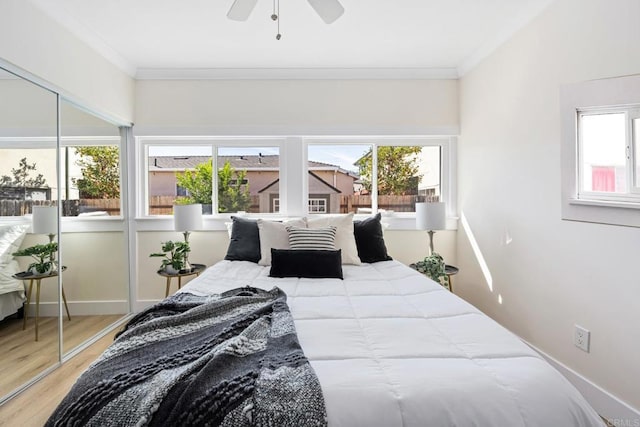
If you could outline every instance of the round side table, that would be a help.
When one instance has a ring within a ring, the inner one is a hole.
[[[34,274],[30,272],[25,272],[17,273],[11,277],[24,281],[29,280],[29,283],[26,302],[24,307],[23,330],[25,330],[28,316],[28,310],[31,300],[33,285],[35,281],[36,287],[36,301],[35,324],[35,341],[38,341],[39,323],[39,309],[40,293],[41,281],[44,279],[57,277],[59,272],[57,270],[53,272],[44,274]],[[69,320],[71,320],[63,285],[62,287],[62,296],[66,312]],[[65,265],[61,269],[63,272],[67,269]]]
[[[193,275],[197,276],[208,267],[203,264],[199,264],[191,263],[191,270],[181,270],[175,273],[171,273],[164,270],[158,270],[157,273],[159,275],[166,278],[166,285],[165,298],[168,297],[172,279],[177,277],[178,281],[178,289],[181,289],[182,279],[184,277],[193,276]]]

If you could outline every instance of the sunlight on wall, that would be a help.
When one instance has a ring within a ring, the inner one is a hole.
[[[487,285],[490,291],[493,292],[493,280],[489,268],[481,251],[478,244],[476,239],[471,229],[467,219],[464,213],[465,212],[461,212],[460,218],[460,222],[468,238],[470,244],[483,274],[485,278]]]

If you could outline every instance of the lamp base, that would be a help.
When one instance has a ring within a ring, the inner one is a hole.
[[[433,237],[436,231],[430,230],[427,232],[429,236],[429,255],[433,255],[434,254],[434,250]]]

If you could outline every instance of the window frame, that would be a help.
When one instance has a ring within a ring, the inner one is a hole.
[[[457,138],[452,136],[364,136],[360,137],[321,137],[305,138],[304,143],[305,166],[307,166],[308,146],[313,145],[372,145],[372,190],[371,194],[372,200],[371,214],[355,214],[362,217],[378,214],[377,173],[377,148],[387,146],[434,146],[440,148],[440,200],[446,203],[447,217],[454,219],[457,211],[456,202],[458,198],[455,194],[456,182],[455,178],[456,170],[456,146]],[[401,218],[415,218],[415,212],[394,212],[392,217]],[[305,167],[303,188],[306,193],[308,188],[308,168]],[[308,193],[304,194],[304,200],[308,200]]]
[[[191,147],[198,146],[211,148],[211,156],[214,167],[212,189],[212,214],[204,216],[214,218],[228,218],[230,213],[218,213],[218,201],[216,195],[218,191],[217,168],[218,148],[242,148],[275,147],[279,149],[280,162],[279,171],[280,183],[283,184],[283,176],[282,154],[284,147],[284,139],[280,137],[231,137],[209,136],[136,136],[136,159],[137,169],[136,184],[137,188],[143,190],[136,193],[136,219],[143,219],[171,217],[167,215],[149,215],[149,198],[148,193],[149,187],[149,167],[148,162],[150,146],[157,146],[176,147],[183,145]],[[276,214],[260,213],[260,216],[272,216]]]
[[[629,106],[616,106],[581,108],[576,111],[577,131],[576,143],[577,155],[577,184],[576,199],[590,201],[640,203],[640,187],[637,186],[637,179],[635,176],[635,172],[638,165],[635,164],[635,153],[638,147],[634,147],[634,137],[633,120],[640,117],[640,104]],[[627,188],[627,192],[621,193],[587,191],[582,189],[585,175],[583,156],[585,151],[583,147],[583,138],[584,132],[582,119],[586,116],[598,116],[607,114],[624,114],[625,128],[625,179]]]
[[[561,164],[560,186],[561,194],[561,219],[565,220],[635,227],[640,227],[640,216],[638,212],[640,201],[608,197],[604,199],[579,197],[580,188],[578,135],[579,129],[578,112],[583,111],[607,110],[625,108],[638,108],[640,104],[640,76],[634,75],[594,80],[564,85],[560,89],[560,108],[561,140],[560,144]],[[629,155],[635,156],[640,147],[636,147]]]
[[[135,215],[139,230],[170,230],[171,215],[148,215],[148,146],[204,145],[215,147],[279,147],[280,160],[279,164],[280,188],[279,201],[280,213],[242,214],[248,217],[257,218],[286,218],[325,214],[312,214],[308,212],[308,144],[332,145],[347,144],[358,144],[402,146],[441,146],[441,200],[447,203],[448,229],[457,229],[456,185],[457,137],[450,135],[424,136],[408,135],[378,136],[288,136],[279,134],[270,136],[170,135],[135,135],[135,163],[137,167],[135,173]],[[382,213],[390,229],[415,229],[415,213],[411,212]],[[209,230],[225,230],[224,222],[229,220],[230,213],[219,214],[215,206],[212,215],[205,215],[205,228]],[[377,213],[377,208],[373,213],[355,214],[356,218],[364,218]]]

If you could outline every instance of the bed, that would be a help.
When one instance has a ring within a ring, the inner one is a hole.
[[[272,277],[280,255],[272,238],[260,233],[263,253],[257,255],[246,248],[234,252],[232,239],[227,259],[213,265],[173,296],[161,303],[163,315],[154,314],[156,321],[169,313],[181,317],[194,311],[176,311],[176,305],[194,298],[215,299],[230,292],[281,292],[285,295],[299,343],[320,385],[321,393],[316,399],[324,402],[325,418],[322,423],[290,423],[285,425],[313,425],[385,427],[402,426],[602,426],[602,420],[571,384],[522,341],[476,309],[435,282],[384,254],[381,260],[353,265],[339,262],[341,278]],[[137,338],[125,343],[116,342],[113,346],[125,351],[136,344]],[[271,249],[272,260],[264,265],[264,251],[266,241]],[[238,415],[237,421],[222,425],[255,425]],[[93,385],[83,376],[84,390],[93,390]],[[303,264],[290,262],[285,267],[295,269]],[[158,333],[157,327],[148,326],[147,334]],[[200,395],[185,394],[189,400],[200,399]],[[364,245],[359,258],[368,259]],[[125,405],[140,397],[131,394]],[[270,420],[266,425],[284,425]],[[349,256],[337,250],[338,257]],[[174,325],[172,335],[181,328]]]
[[[29,225],[23,224],[10,224],[8,225],[0,225],[0,320],[14,314],[23,306],[25,299],[25,295],[24,286],[20,280],[16,280],[12,276],[21,271],[20,267],[13,257],[13,252],[17,251],[22,243]]]

